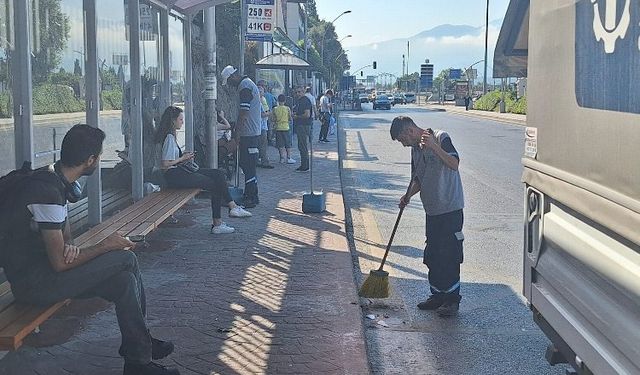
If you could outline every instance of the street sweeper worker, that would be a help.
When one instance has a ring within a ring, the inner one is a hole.
[[[392,140],[397,140],[405,147],[411,147],[411,182],[407,193],[400,198],[399,206],[403,208],[408,204],[412,196],[419,192],[426,215],[426,245],[422,262],[429,268],[428,277],[431,294],[427,300],[418,304],[418,308],[424,310],[435,310],[441,316],[452,316],[458,313],[460,299],[460,265],[463,261],[463,213],[464,201],[462,184],[458,169],[459,163],[459,156],[448,133],[441,130],[423,129],[417,126],[411,118],[406,116],[398,116],[392,122],[390,133]]]

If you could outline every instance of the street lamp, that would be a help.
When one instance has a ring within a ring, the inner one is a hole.
[[[484,60],[480,60],[472,64],[466,69],[466,73],[468,81],[468,94],[471,95],[471,89],[472,85],[469,84],[470,79],[469,74],[470,70],[471,72],[472,67],[480,63],[486,61]]]
[[[352,35],[350,34],[345,36],[339,40],[338,39],[338,43],[342,42],[344,39],[352,37]]]
[[[328,28],[325,28],[322,39],[321,48],[321,59],[323,66],[324,64],[324,51],[325,39]],[[340,14],[330,22],[328,24],[332,24],[338,20],[343,15],[351,13],[351,10],[346,10],[348,11],[345,11]]]

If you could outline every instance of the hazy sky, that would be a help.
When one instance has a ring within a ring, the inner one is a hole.
[[[378,41],[408,37],[442,24],[462,24],[474,26],[480,26],[485,23],[486,1],[481,0],[334,0],[316,0],[317,8],[320,17],[328,21],[332,20],[346,9],[353,12],[344,15],[334,23],[339,39],[351,33],[352,38],[347,38],[342,42],[344,47],[361,45]],[[509,0],[490,0],[489,15],[490,20],[504,18]]]

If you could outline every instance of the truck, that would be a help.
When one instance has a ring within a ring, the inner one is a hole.
[[[622,0],[511,0],[496,46],[494,57],[494,78],[527,77],[527,127],[525,132],[523,164],[523,294],[532,312],[533,319],[551,341],[545,355],[551,364],[569,363],[572,372],[583,374],[640,374],[640,156],[640,1]]]

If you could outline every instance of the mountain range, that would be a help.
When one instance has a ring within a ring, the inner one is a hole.
[[[407,55],[407,41],[410,45],[408,62],[409,66],[408,73],[419,72],[420,66],[427,58],[434,66],[434,74],[437,75],[441,70],[449,68],[465,68],[476,62],[484,59],[485,29],[484,25],[479,26],[443,24],[409,37],[382,41],[359,46],[348,47],[348,55],[351,62],[351,71],[359,75],[355,70],[376,61],[378,69],[364,68],[364,75],[374,75],[382,73],[390,73],[400,77],[402,73],[402,54]],[[493,57],[493,53],[503,19],[498,19],[489,23],[489,52],[488,77],[492,77],[491,70]],[[478,77],[481,78],[483,74],[484,64],[480,63],[473,67],[478,69]]]

